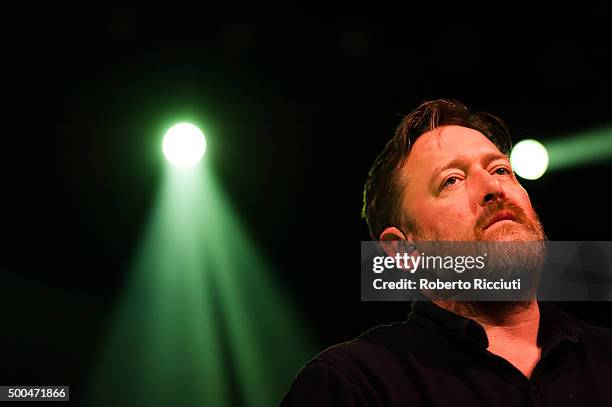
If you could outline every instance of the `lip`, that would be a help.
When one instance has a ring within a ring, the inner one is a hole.
[[[487,224],[484,229],[488,229],[490,227],[494,224],[498,222],[506,220],[515,221],[516,217],[512,214],[512,212],[507,210],[503,210],[503,211],[498,212]]]

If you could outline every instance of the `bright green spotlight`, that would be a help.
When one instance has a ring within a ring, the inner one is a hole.
[[[527,139],[521,141],[515,145],[511,152],[510,157],[511,164],[516,174],[525,179],[532,180],[540,178],[547,170],[549,159],[547,149],[539,142],[532,139]]]
[[[162,144],[162,150],[167,160],[172,164],[181,167],[186,167],[195,165],[202,157],[206,149],[206,141],[203,132],[197,127],[189,123],[178,123],[170,128],[165,135]]]

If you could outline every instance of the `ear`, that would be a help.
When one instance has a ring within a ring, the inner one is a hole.
[[[415,250],[412,233],[407,235],[396,227],[388,227],[380,234],[380,240],[381,246],[387,255],[394,257],[398,253],[405,253],[411,254]]]

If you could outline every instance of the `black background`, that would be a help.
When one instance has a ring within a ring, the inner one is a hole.
[[[78,389],[90,368],[152,207],[164,167],[158,147],[162,128],[173,115],[187,113],[207,120],[214,134],[207,134],[214,167],[258,248],[274,266],[272,271],[297,306],[321,347],[347,340],[375,324],[406,318],[407,304],[360,303],[357,274],[359,240],[368,240],[368,229],[360,217],[363,184],[372,161],[403,116],[423,100],[440,97],[458,98],[474,109],[495,113],[505,119],[517,140],[523,138],[552,139],[612,123],[610,42],[606,8],[550,10],[540,16],[521,10],[477,10],[483,17],[467,19],[448,9],[444,17],[436,10],[359,9],[361,17],[349,16],[345,10],[291,8],[223,11],[210,8],[187,8],[178,4],[159,6],[122,3],[93,6],[28,5],[3,2],[1,19],[3,143],[2,244],[0,250],[2,337],[0,352],[6,384],[67,383]],[[524,183],[551,240],[609,240],[609,184],[612,168],[607,162],[547,174],[538,181]],[[612,326],[609,304],[568,303],[561,306],[592,323]],[[327,262],[305,255],[313,245],[331,243]]]

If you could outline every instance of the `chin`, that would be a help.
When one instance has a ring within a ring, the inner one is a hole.
[[[484,231],[480,240],[491,241],[527,241],[542,240],[542,238],[524,226],[513,222],[502,222],[492,226]]]

